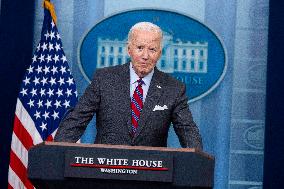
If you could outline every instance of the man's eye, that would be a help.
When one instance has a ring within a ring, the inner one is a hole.
[[[141,46],[137,46],[138,51],[139,50],[143,50],[143,47]]]
[[[157,52],[157,49],[155,48],[151,48],[150,51],[153,52]]]

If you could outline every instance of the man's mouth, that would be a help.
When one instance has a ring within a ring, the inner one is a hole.
[[[146,62],[140,62],[140,65],[145,66],[149,64]]]

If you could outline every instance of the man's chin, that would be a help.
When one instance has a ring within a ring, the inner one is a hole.
[[[148,70],[141,70],[139,73],[139,77],[144,77],[150,73],[150,71]]]

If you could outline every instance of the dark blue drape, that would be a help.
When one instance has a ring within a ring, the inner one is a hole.
[[[284,106],[284,96],[283,98],[284,90],[284,80],[283,76],[284,68],[284,14],[283,10],[284,8],[284,1],[270,0],[269,34],[268,53],[268,61],[267,84],[266,122],[265,139],[264,173],[263,187],[264,189],[279,188],[283,188],[284,182],[283,180],[284,176]]]
[[[20,84],[26,68],[31,62],[33,43],[33,31],[34,9],[34,1],[12,0],[1,0],[0,32],[0,88],[1,86],[0,95],[0,167],[0,188],[7,188],[9,157],[11,139],[16,101],[19,90]]]

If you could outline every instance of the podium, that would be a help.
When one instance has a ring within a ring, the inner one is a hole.
[[[31,148],[28,153],[28,177],[37,189],[55,189],[59,188],[78,189],[92,188],[101,189],[134,189],[142,189],[161,188],[165,189],[176,188],[213,188],[214,176],[214,166],[215,162],[214,157],[201,151],[189,148],[172,148],[156,147],[134,146],[94,144],[81,144],[57,142],[44,142]]]

